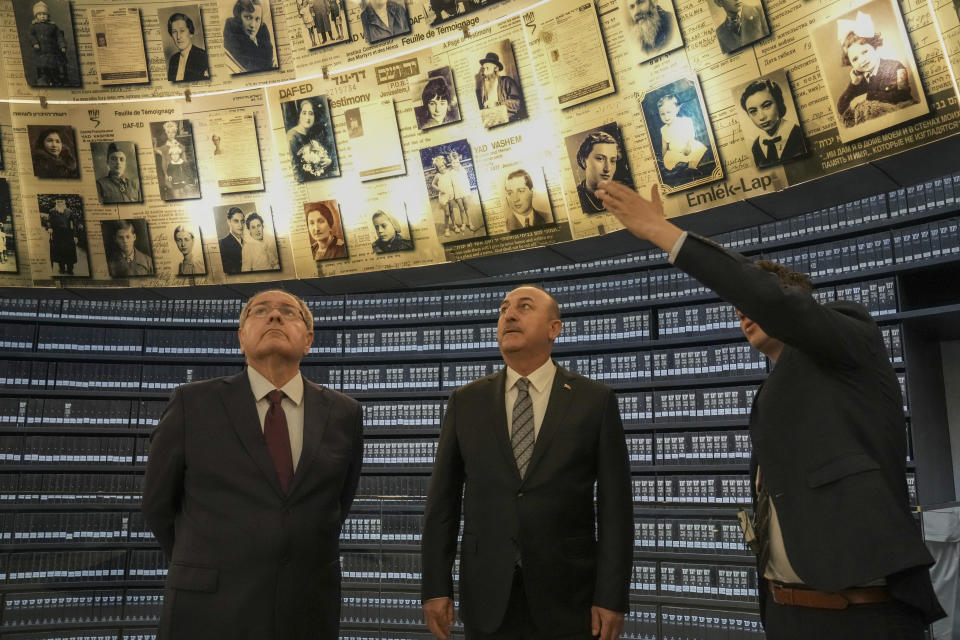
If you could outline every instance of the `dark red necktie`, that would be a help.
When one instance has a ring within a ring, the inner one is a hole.
[[[268,449],[275,466],[283,493],[288,493],[293,477],[293,466],[292,455],[286,416],[281,404],[284,393],[279,390],[273,390],[267,394],[270,405],[266,414],[264,424],[264,433]]]

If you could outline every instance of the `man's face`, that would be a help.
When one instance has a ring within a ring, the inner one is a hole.
[[[525,178],[521,176],[517,176],[507,180],[505,186],[505,195],[509,206],[512,212],[517,215],[525,215],[532,207],[532,199],[533,195],[532,191],[527,185]]]
[[[56,211],[61,212],[65,211],[66,207],[65,202],[66,201],[62,199],[58,199],[54,201],[56,202],[54,207]]]
[[[175,241],[178,248],[181,253],[186,256],[193,252],[194,238],[190,232],[180,231],[175,234]]]
[[[779,127],[782,119],[777,103],[769,90],[764,90],[751,94],[746,100],[744,105],[745,109],[755,126],[762,130],[769,135],[773,135]]]
[[[716,0],[717,4],[722,8],[729,14],[735,15],[740,11],[742,0]]]
[[[254,5],[254,10],[251,12],[241,12],[241,20],[243,29],[247,36],[251,38],[255,38],[262,24],[262,8],[258,5]]]
[[[263,223],[258,219],[254,218],[250,223],[248,228],[253,238],[258,241],[262,241],[264,237]]]
[[[498,70],[497,66],[490,62],[486,62],[481,65],[481,70],[484,77],[492,77],[497,74]]]
[[[191,43],[191,35],[185,20],[175,20],[171,25],[171,35],[174,42],[179,51],[183,51],[190,47]]]
[[[647,17],[651,14],[655,14],[657,5],[656,0],[627,0],[627,4],[628,10],[634,22],[639,22]]]
[[[317,210],[309,211],[308,218],[308,230],[311,236],[315,241],[322,242],[327,242],[331,231],[330,226],[321,212]]]
[[[782,348],[782,342],[769,336],[762,328],[751,320],[738,309],[736,312],[739,322],[741,330],[751,346],[763,353],[770,356],[770,352],[779,353],[779,349]]]
[[[121,151],[117,151],[110,154],[107,159],[107,164],[111,176],[121,176],[125,171],[126,161],[125,154]]]
[[[231,233],[237,236],[242,236],[243,232],[244,216],[242,213],[234,213],[228,220]]]
[[[373,217],[373,225],[380,241],[387,242],[393,239],[396,234],[395,230],[391,222],[383,215]]]
[[[619,157],[617,144],[601,143],[594,145],[585,162],[585,172],[586,186],[591,190],[596,190],[597,185],[600,181],[613,179]]]
[[[497,327],[498,331],[498,343],[502,354],[536,355],[541,353],[546,357],[551,352],[553,340],[559,335],[562,322],[553,314],[551,301],[547,293],[531,287],[520,287],[507,294],[501,304]]]
[[[132,228],[119,228],[115,234],[115,241],[117,246],[124,255],[133,255],[136,236]]]
[[[313,330],[307,328],[295,299],[287,293],[273,291],[261,294],[254,297],[249,306],[251,311],[238,331],[238,336],[242,352],[246,355],[248,361],[261,359],[271,355],[281,355],[290,360],[298,360],[308,353],[313,339]],[[286,320],[280,311],[291,309],[296,311],[296,319]],[[270,311],[262,317],[257,317],[252,312],[259,307]]]

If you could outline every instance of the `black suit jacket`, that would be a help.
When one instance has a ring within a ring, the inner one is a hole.
[[[773,275],[752,266],[745,257],[690,233],[676,257],[675,265],[718,293],[785,346],[773,370],[755,398],[749,424],[752,442],[751,487],[755,484],[757,466],[762,467],[763,481],[777,509],[787,555],[798,576],[809,586],[830,592],[886,578],[894,595],[936,618],[939,609],[925,568],[933,563],[910,512],[907,492],[905,423],[900,388],[877,326],[863,306],[843,301],[823,305],[797,287],[781,288]],[[910,589],[901,589],[901,577],[910,575]]]
[[[221,258],[223,269],[226,274],[237,274],[241,272],[242,260],[242,244],[234,237],[232,233],[228,233],[222,238],[220,238],[219,243]]]
[[[338,635],[340,593],[339,534],[356,490],[361,463],[361,408],[356,401],[304,379],[304,446],[288,496],[283,494],[262,431],[246,372],[234,376],[187,384],[176,389],[152,437],[144,485],[142,513],[170,562],[165,588],[159,637],[179,640],[188,638],[269,640],[335,639]]]
[[[589,635],[591,605],[627,612],[634,535],[629,461],[616,398],[609,388],[558,367],[546,412],[524,480],[520,478],[509,440],[504,396],[506,375],[505,369],[453,391],[448,402],[430,484],[423,532],[422,599],[453,595],[451,574],[462,507],[464,522],[460,568],[460,614],[465,624],[489,633],[498,628],[506,610],[515,564],[520,557],[524,581],[534,622],[546,636],[582,632]],[[594,512],[594,482],[597,486],[597,516]]]
[[[532,223],[530,228],[539,227],[548,224],[548,215],[539,211],[533,210]],[[506,213],[506,225],[508,231],[515,231],[525,228],[521,226],[520,222],[512,212]]]
[[[208,55],[204,49],[192,46],[188,55],[184,71],[184,79],[180,82],[201,80],[210,78]],[[170,57],[168,64],[168,80],[172,82],[176,82],[176,75],[180,62],[181,54],[179,51]]]

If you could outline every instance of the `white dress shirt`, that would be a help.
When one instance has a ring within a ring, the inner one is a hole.
[[[286,417],[292,456],[293,470],[296,470],[302,450],[304,418],[303,401],[304,388],[302,376],[299,372],[280,389],[286,396],[280,401]],[[247,370],[251,388],[255,398],[261,429],[264,429],[265,417],[270,405],[267,395],[276,388],[269,380],[253,367],[248,365]]]
[[[528,390],[533,406],[534,422],[534,439],[538,436],[542,424],[549,400],[557,368],[552,359],[548,359],[545,363],[526,377],[529,381]],[[513,408],[519,391],[516,386],[516,381],[523,376],[508,366],[506,370],[505,395],[505,402],[508,432],[508,437],[512,432],[512,418]]]

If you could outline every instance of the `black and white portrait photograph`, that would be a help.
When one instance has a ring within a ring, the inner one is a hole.
[[[715,26],[715,33],[722,53],[728,54],[760,40],[769,35],[770,31],[764,7],[760,0],[705,0],[712,14]]]
[[[84,206],[81,196],[74,194],[37,194],[41,226],[49,235],[49,256],[52,274],[56,277],[90,277],[89,251]]]
[[[565,143],[573,174],[578,182],[577,191],[583,213],[592,214],[605,211],[602,201],[594,195],[599,183],[604,180],[613,180],[632,188],[634,184],[620,129],[616,121],[566,137]]]
[[[734,87],[732,91],[734,102],[739,105],[738,116],[743,137],[743,144],[758,169],[764,169],[794,161],[808,155],[807,142],[799,123],[799,119],[786,72],[778,70],[744,84]]]
[[[527,112],[512,44],[508,38],[494,44],[494,50],[486,53],[478,62],[478,69],[475,76],[475,93],[484,126],[489,128],[526,118]]]
[[[340,170],[332,123],[329,112],[328,101],[325,96],[315,96],[281,103],[281,107],[293,174],[297,182],[306,182],[340,176]],[[355,126],[360,124],[359,119]]]
[[[98,196],[101,203],[106,204],[139,203],[143,201],[136,146],[132,141],[112,141],[110,142],[90,142]]]
[[[153,142],[153,148],[160,194],[163,201],[172,201],[197,198],[201,196],[192,127],[188,120],[172,120],[163,122],[151,122],[149,126]]]
[[[226,65],[231,74],[235,75],[273,70],[279,68],[276,50],[276,37],[269,0],[219,0],[218,5],[223,25],[223,49],[226,56]]]
[[[407,8],[404,0],[361,0],[361,7],[360,18],[364,36],[368,44],[375,44],[410,33],[412,28]]]
[[[161,8],[157,10],[158,21],[161,26],[161,39],[163,44],[164,56],[167,61],[167,80],[171,82],[192,82],[210,79],[210,67],[202,20],[200,5],[185,5],[181,6]]]
[[[269,207],[260,207],[254,202],[241,203],[214,207],[214,216],[219,242],[222,265],[225,274],[234,274],[250,272],[275,271],[280,269],[279,257],[273,217]]]
[[[307,226],[309,247],[314,260],[319,263],[331,260],[347,258],[348,254],[342,220],[338,203],[334,200],[325,200],[304,204],[304,214]]]
[[[205,275],[206,270],[202,239],[199,229],[190,224],[180,224],[175,227],[172,236],[172,241],[180,257],[177,268],[177,276]]]
[[[665,193],[670,193],[721,178],[722,174],[713,135],[698,84],[695,79],[683,78],[645,93],[641,98],[642,109],[653,152],[657,160],[657,168]]]
[[[10,186],[6,179],[0,178],[0,273],[7,274],[14,274],[19,272],[19,266],[17,250],[17,243],[14,225],[14,221]]]
[[[621,0],[621,15],[627,39],[635,62],[642,63],[683,46],[683,41],[672,0]]]
[[[458,100],[454,85],[452,69],[448,66],[442,66],[410,79],[410,97],[416,119],[418,129],[425,130],[451,123],[461,121],[461,115]]]
[[[839,16],[836,20],[810,29],[815,52],[836,119],[840,140],[846,143],[928,114],[929,108],[920,80],[912,48],[897,4],[891,0],[873,0]]]
[[[345,0],[296,0],[296,8],[299,15],[306,45],[311,50],[345,42],[350,39],[349,24],[347,18]]]
[[[155,269],[148,221],[142,217],[116,220],[105,220],[100,223],[109,274],[114,278],[123,278],[154,275]]]
[[[12,3],[17,29],[26,81],[31,87],[81,87],[81,80],[70,4],[68,0],[20,0]]]
[[[524,167],[516,162],[503,166],[501,182],[504,206],[503,211],[506,230],[510,232],[546,226],[554,222],[553,212],[547,192],[542,167],[534,166]]]
[[[478,10],[492,5],[501,0],[424,0],[422,4],[423,14],[430,26],[435,26]]]
[[[480,237],[484,237],[488,234],[479,195],[472,153],[468,141],[464,139],[419,150],[433,220],[439,240],[442,244]]]
[[[60,125],[53,126],[41,125],[28,125],[27,128],[34,174],[37,178],[48,179],[76,179],[80,178],[75,132],[72,126]]]
[[[398,205],[387,208],[376,208],[370,215],[370,222],[375,239],[372,245],[373,252],[378,255],[383,254],[411,251],[415,248],[406,211],[406,203],[399,203]]]

